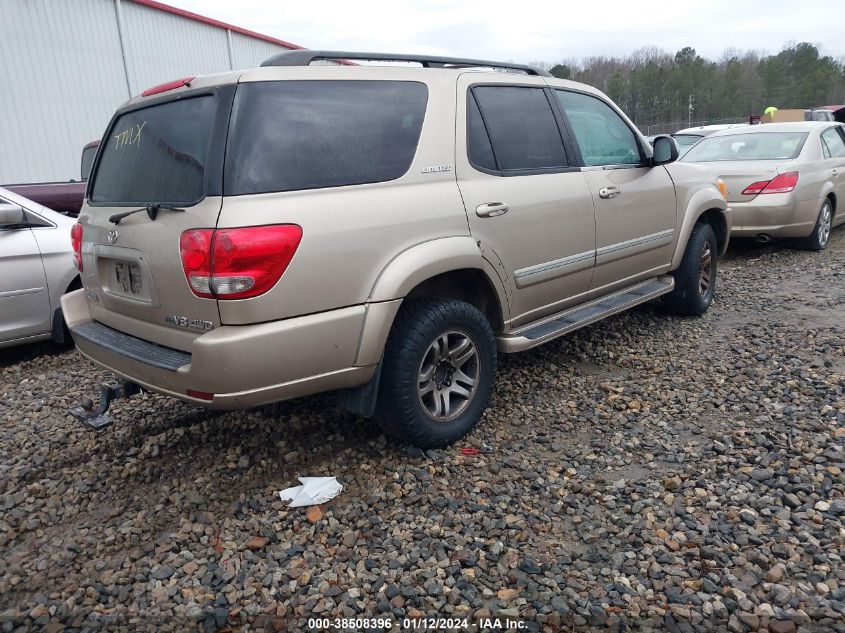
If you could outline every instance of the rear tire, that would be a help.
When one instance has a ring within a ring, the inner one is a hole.
[[[450,444],[470,432],[479,421],[487,405],[494,384],[497,360],[494,334],[487,319],[477,308],[466,302],[453,300],[416,300],[403,304],[393,325],[385,350],[376,416],[383,431],[407,444],[423,448],[436,448]]]
[[[716,287],[718,246],[713,228],[707,223],[697,223],[690,237],[680,266],[672,273],[675,280],[675,289],[667,296],[666,303],[671,311],[686,316],[698,316],[704,314],[712,303]]]
[[[831,232],[833,212],[832,204],[829,198],[826,198],[822,205],[815,225],[811,234],[800,242],[801,247],[807,250],[814,251],[821,251],[825,249],[829,241]]]

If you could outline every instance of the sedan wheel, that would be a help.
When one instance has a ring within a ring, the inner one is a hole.
[[[830,236],[831,230],[832,219],[831,206],[829,202],[828,202],[823,205],[820,215],[819,222],[819,242],[823,247],[826,246]]]
[[[825,199],[820,210],[818,217],[812,232],[808,237],[800,241],[799,245],[808,250],[817,251],[821,251],[825,249],[829,241],[831,233],[833,214],[833,208],[830,199]]]

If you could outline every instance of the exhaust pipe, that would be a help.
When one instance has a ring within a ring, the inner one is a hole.
[[[767,244],[772,243],[773,239],[770,235],[761,233],[757,235],[756,239],[759,244]]]

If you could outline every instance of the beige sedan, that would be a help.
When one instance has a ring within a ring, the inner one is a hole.
[[[701,140],[682,157],[681,161],[708,165],[721,176],[728,189],[728,201],[734,213],[733,237],[751,237],[765,243],[775,238],[799,238],[801,246],[813,250],[824,250],[829,240],[831,229],[845,221],[845,145],[845,124],[830,122],[797,122],[793,123],[775,123],[724,130]]]

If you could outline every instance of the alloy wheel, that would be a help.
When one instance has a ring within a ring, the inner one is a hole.
[[[819,230],[818,237],[820,246],[824,247],[827,243],[830,237],[832,220],[831,213],[831,208],[829,203],[825,203],[822,208],[819,220]]]
[[[713,250],[710,241],[705,241],[701,254],[699,266],[699,291],[702,297],[706,298],[711,286],[713,274]]]
[[[467,407],[475,395],[478,387],[480,373],[479,356],[476,344],[467,333],[457,330],[450,330],[438,336],[431,344],[426,352],[420,365],[418,376],[418,396],[421,404],[430,417],[439,422],[448,422],[459,416]]]

